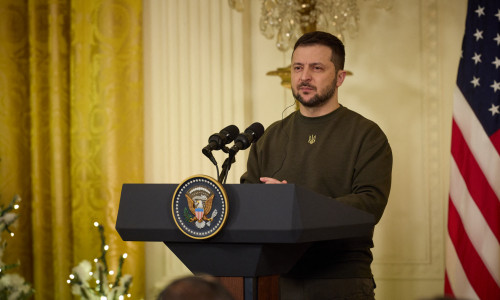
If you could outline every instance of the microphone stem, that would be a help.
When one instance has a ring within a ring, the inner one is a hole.
[[[231,167],[231,164],[235,162],[235,158],[234,155],[229,154],[228,159],[227,157],[222,166],[222,170],[218,181],[222,184],[226,184],[224,183],[226,182],[228,173]]]

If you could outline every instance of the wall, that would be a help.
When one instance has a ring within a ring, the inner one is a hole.
[[[345,42],[347,52],[346,69],[353,71],[339,91],[341,103],[377,122],[387,134],[394,153],[393,186],[387,210],[376,230],[373,269],[377,283],[377,299],[422,299],[441,294],[443,289],[444,253],[452,96],[465,21],[466,1],[421,0],[417,1],[395,0],[391,11],[376,9],[374,1],[358,1],[361,10],[360,29],[356,38],[347,37]],[[290,92],[281,86],[279,78],[265,75],[268,71],[289,65],[291,52],[281,53],[274,46],[274,41],[265,39],[258,28],[261,1],[246,1],[247,9],[242,13],[231,10],[225,0],[171,0],[167,1],[145,0],[145,23],[146,175],[147,182],[179,182],[195,173],[216,176],[215,168],[200,152],[211,134],[230,124],[235,124],[242,130],[257,120],[266,127],[281,117],[286,106],[293,104]],[[148,244],[147,249],[147,290],[149,297],[171,279],[188,272],[162,244]],[[245,169],[246,153],[240,153],[227,181],[236,182]],[[221,163],[224,156],[217,156]]]

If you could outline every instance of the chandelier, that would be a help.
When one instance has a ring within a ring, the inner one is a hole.
[[[259,25],[261,33],[268,39],[272,39],[276,36],[276,47],[281,51],[285,51],[292,47],[300,36],[305,33],[318,30],[328,32],[336,35],[339,39],[343,40],[347,32],[350,37],[355,37],[358,30],[359,16],[358,0],[263,0]],[[244,11],[244,0],[228,0],[229,6],[234,9],[240,12]],[[391,8],[393,0],[369,0],[375,2],[376,8],[383,8],[387,10]]]
[[[347,32],[352,39],[357,35],[360,16],[357,0],[262,0],[262,5],[259,25],[261,33],[268,39],[272,39],[276,36],[276,46],[279,50],[284,52],[293,47],[298,38],[305,33],[318,30],[331,33],[343,41]],[[290,66],[267,72],[267,75],[274,75],[279,76],[282,80],[281,85],[290,88]],[[375,2],[375,7],[387,10],[391,9],[393,0],[362,0]],[[244,11],[244,4],[245,0],[228,0],[229,6],[234,9],[240,12]],[[348,70],[347,75],[353,75]]]

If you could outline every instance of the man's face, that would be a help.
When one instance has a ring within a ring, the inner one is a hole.
[[[329,47],[321,45],[297,46],[292,58],[291,75],[291,83],[293,96],[304,106],[309,107],[319,107],[333,99],[337,86],[337,82],[335,66],[331,60],[332,52]]]

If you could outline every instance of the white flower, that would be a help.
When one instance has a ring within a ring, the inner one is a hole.
[[[12,291],[12,293],[8,296],[8,300],[14,300],[21,299],[19,298],[23,295],[28,295],[31,289],[30,285],[24,284],[17,290]]]
[[[11,287],[16,289],[24,284],[24,280],[20,275],[16,274],[6,274],[0,278],[0,288]]]
[[[111,289],[107,295],[107,299],[115,299],[117,295],[121,295],[122,293],[123,287],[121,290],[120,287],[115,287]]]
[[[72,294],[75,295],[79,296],[82,298],[80,299],[93,300],[100,300],[100,299],[99,295],[95,294],[95,290],[94,292],[91,288],[82,286],[77,284],[73,284],[75,285],[72,285]]]
[[[102,262],[98,261],[95,265],[96,266],[96,270],[93,274],[93,276],[96,280],[103,280],[100,283],[103,289],[103,291],[106,295],[109,291],[109,289],[108,282],[107,273],[104,272],[104,268],[105,268]]]
[[[83,283],[84,284],[88,285],[87,282],[87,281],[90,277],[89,271],[90,272],[92,268],[90,261],[84,260],[80,262],[78,266],[74,267],[72,270],[73,274],[75,274]]]
[[[73,295],[77,295],[82,296],[82,290],[87,289],[83,286],[78,284],[74,284],[71,286],[72,292]]]
[[[25,283],[24,278],[17,274],[6,274],[0,278],[0,290],[7,290],[11,292],[8,295],[8,300],[14,300],[18,299],[21,295],[25,294],[26,295],[30,292],[31,288],[28,284]]]
[[[0,223],[4,223],[8,226],[15,222],[18,216],[14,213],[6,213],[4,216],[0,217]]]
[[[120,285],[124,286],[127,282],[128,283],[132,281],[132,275],[128,274],[126,274],[122,276],[120,280]]]

